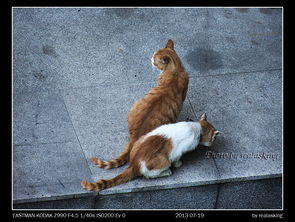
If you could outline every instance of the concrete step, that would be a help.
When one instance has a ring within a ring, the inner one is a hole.
[[[133,203],[126,203],[126,207],[137,208],[171,208],[181,206],[189,208],[203,205],[209,208],[233,207],[230,202],[220,202],[231,191],[233,200],[237,200],[240,188],[242,196],[252,192],[252,185],[265,190],[265,200],[268,200],[267,189],[280,193],[279,179],[282,175],[282,55],[281,51],[282,12],[280,8],[264,10],[253,8],[242,11],[234,8],[205,9],[201,8],[173,9],[150,9],[84,8],[80,10],[73,8],[14,8],[13,13],[13,161],[13,201],[16,208],[28,206],[40,208],[60,207],[79,208],[122,208],[127,199],[134,199]],[[221,133],[214,147],[207,149],[201,147],[183,157],[183,166],[174,170],[170,177],[150,180],[139,178],[118,186],[96,193],[85,191],[79,186],[82,180],[95,181],[99,179],[114,177],[127,167],[109,170],[96,168],[89,160],[92,156],[108,160],[118,155],[127,142],[127,113],[134,102],[146,94],[150,88],[155,86],[158,72],[152,69],[150,58],[154,51],[164,46],[168,38],[175,40],[175,48],[190,76],[189,90],[178,120],[197,119],[206,112],[209,120]],[[248,199],[250,207],[277,208],[282,199],[275,195],[278,200],[274,206],[255,198],[260,204],[253,203],[255,197]],[[192,201],[195,205],[174,200],[175,205],[160,203],[160,196],[173,200],[174,195]],[[139,199],[142,194],[146,198],[155,198],[150,206]],[[163,23],[171,27],[163,32]],[[193,197],[187,196],[188,191],[195,193]],[[207,200],[202,192],[209,194]],[[202,201],[196,201],[199,196]]]
[[[231,182],[196,186],[161,189],[124,193],[101,195],[94,196],[94,195],[79,196],[57,200],[40,201],[34,202],[14,204],[14,209],[282,209],[282,177],[276,177],[278,178],[251,180],[236,182]]]

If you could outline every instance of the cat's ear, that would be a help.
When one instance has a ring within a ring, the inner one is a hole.
[[[201,120],[207,120],[207,116],[205,112],[201,117]]]
[[[170,58],[167,56],[162,56],[164,57],[160,58],[160,62],[163,64],[168,64],[170,62]]]
[[[170,49],[174,50],[174,42],[170,39],[167,41],[166,48],[170,48]]]
[[[214,130],[214,135],[217,135],[221,132],[217,130],[215,132]]]

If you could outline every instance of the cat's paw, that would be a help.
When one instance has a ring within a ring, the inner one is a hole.
[[[173,166],[176,168],[180,167],[182,165],[182,161],[178,160],[179,161],[173,162]]]
[[[169,169],[164,172],[165,176],[171,176],[172,174],[172,173],[171,169]]]
[[[171,169],[168,169],[164,171],[157,176],[158,177],[164,177],[172,175],[172,173]]]

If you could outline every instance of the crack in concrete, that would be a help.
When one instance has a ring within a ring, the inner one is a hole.
[[[216,209],[217,209],[218,204],[218,200],[220,191],[221,184],[217,184],[217,192],[216,197],[213,208]]]
[[[58,142],[49,142],[33,143],[25,143],[13,144],[14,147],[29,146],[43,145],[54,144],[60,144],[69,143],[73,143],[73,141],[60,141]]]
[[[101,86],[108,87],[110,86],[115,87],[125,86],[127,87],[145,84],[154,84],[155,87],[157,84],[157,79],[153,80],[155,81],[145,81],[134,83],[128,83],[124,84],[116,83],[104,83],[93,85],[72,87],[66,88],[60,88],[57,90],[64,91],[77,90],[81,89],[94,88],[100,88]],[[282,71],[282,68],[270,68],[272,69],[267,69],[248,71],[234,72],[230,72],[218,74],[201,75],[191,75],[189,72],[189,77],[192,78],[198,78],[211,77],[220,76],[233,75],[252,74],[262,72]]]
[[[187,95],[187,99],[189,103],[191,109],[195,118],[197,119],[197,114],[196,116],[195,110],[194,110],[190,100],[188,96]]]
[[[252,74],[258,73],[261,72],[267,72],[278,71],[282,71],[282,68],[277,69],[277,68],[275,69],[267,69],[259,70],[247,71],[235,72],[231,72],[218,74],[204,75],[201,76],[197,75],[193,75],[189,77],[191,78],[196,78],[211,77],[220,76],[235,75]]]
[[[85,153],[83,149],[80,141],[75,128],[70,115],[68,111],[68,109],[64,100],[61,96],[60,98],[64,105],[68,116],[69,116],[69,119],[74,131],[76,137],[79,144],[79,146],[82,152],[83,156],[85,160],[85,162],[89,171],[91,177],[93,175],[91,170],[87,162],[87,157],[86,159]]]
[[[65,188],[64,184],[58,179],[57,179],[59,183],[60,184],[61,184],[63,188]]]
[[[217,209],[218,199],[219,198],[220,186],[222,185],[218,184],[217,185],[217,191],[216,198],[214,204],[214,209]],[[221,174],[219,170],[216,162],[214,158],[213,157],[213,161],[215,168],[217,172],[217,178],[215,179],[219,179],[221,178]],[[188,96],[187,99],[192,110],[193,114],[195,117],[196,119],[197,117],[197,116],[189,98]],[[223,116],[222,114],[222,122],[224,128],[224,123]]]

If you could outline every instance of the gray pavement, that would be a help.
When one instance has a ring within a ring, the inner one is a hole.
[[[98,194],[85,191],[80,186],[80,180],[96,180],[115,176],[126,167],[110,170],[100,169],[92,165],[88,158],[93,157],[111,159],[121,152],[127,140],[127,114],[132,104],[156,84],[159,72],[151,66],[150,59],[154,51],[165,46],[166,41],[171,38],[175,43],[175,48],[190,76],[188,95],[178,121],[188,118],[197,119],[205,112],[216,128],[222,132],[218,138],[215,146],[209,149],[202,147],[183,157],[184,163],[182,167],[173,171],[173,176],[150,180],[139,178],[128,183],[100,192],[99,195],[104,196],[136,192],[154,192],[165,189],[179,189],[204,185],[281,177],[282,171],[282,9],[193,8],[46,8],[13,8],[13,199],[15,204],[40,201],[88,197]],[[230,204],[223,202],[221,208],[232,208]]]

